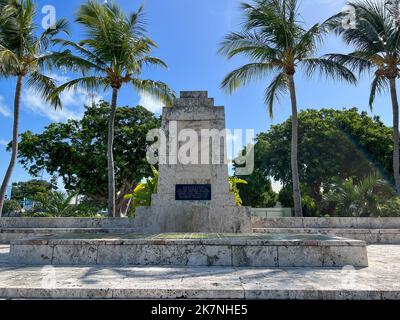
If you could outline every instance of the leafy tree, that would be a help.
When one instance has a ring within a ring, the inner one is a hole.
[[[222,87],[228,89],[231,93],[242,85],[246,85],[253,80],[259,80],[270,74],[275,74],[275,78],[265,90],[265,102],[268,107],[271,118],[273,113],[273,107],[280,94],[290,92],[292,112],[291,160],[290,165],[292,177],[295,215],[302,216],[302,212],[298,160],[298,120],[297,101],[294,76],[300,66],[308,77],[318,72],[326,76],[353,83],[357,82],[354,75],[345,67],[337,61],[314,57],[319,45],[337,18],[337,16],[331,18],[321,24],[316,24],[307,30],[298,10],[298,2],[294,0],[255,0],[254,4],[242,3],[242,8],[245,13],[244,31],[229,34],[222,43],[220,52],[230,59],[242,54],[252,62],[230,72],[222,82]]]
[[[115,4],[106,2],[102,4],[94,0],[90,0],[85,4],[81,5],[76,16],[76,21],[84,28],[87,38],[82,40],[78,43],[58,39],[59,44],[69,47],[79,54],[75,55],[71,50],[65,50],[55,60],[57,64],[82,71],[82,77],[70,81],[57,88],[57,93],[64,91],[78,88],[91,89],[112,89],[112,98],[109,113],[107,147],[108,187],[108,214],[113,217],[120,214],[115,207],[115,182],[114,141],[115,115],[119,90],[126,84],[131,84],[136,90],[150,94],[162,100],[168,104],[172,104],[173,93],[165,83],[140,78],[144,66],[159,66],[166,67],[165,63],[160,59],[150,56],[152,49],[156,47],[155,42],[145,35],[146,31],[143,22],[143,6],[136,12],[128,16]]]
[[[378,174],[374,174],[357,183],[355,183],[352,178],[342,181],[337,182],[332,188],[330,192],[323,197],[326,201],[335,205],[337,214],[341,216],[353,216],[357,217],[380,216],[381,214],[381,205],[389,199],[393,197],[393,190],[389,188],[386,182],[380,178]]]
[[[4,203],[4,205],[3,212],[5,216],[13,215],[13,214],[21,212],[22,208],[19,202],[15,200],[6,200]]]
[[[357,20],[357,24],[356,28],[344,28],[341,24],[337,24],[336,31],[344,40],[348,44],[355,47],[355,51],[348,54],[331,54],[327,56],[333,61],[345,64],[360,73],[367,72],[374,73],[370,94],[369,103],[372,109],[376,94],[389,90],[390,91],[393,114],[393,172],[397,193],[400,194],[400,176],[399,145],[399,109],[396,85],[396,81],[400,75],[400,26],[398,18],[399,1],[352,1],[348,3],[355,9]]]
[[[54,186],[50,183],[46,181],[42,180],[32,180],[24,182],[17,182],[12,184],[12,199],[18,201],[22,202],[25,198],[28,199],[35,200],[39,197],[47,194],[54,189]]]
[[[38,176],[44,171],[61,178],[67,191],[85,196],[89,199],[105,207],[107,203],[107,155],[106,157],[109,104],[105,102],[87,107],[82,120],[70,120],[66,123],[53,123],[46,127],[42,133],[34,134],[28,131],[23,133],[21,137],[19,161],[31,175]],[[148,130],[160,127],[160,120],[143,107],[139,106],[134,108],[124,107],[116,109],[115,126],[115,152],[117,199],[117,211],[124,215],[128,211],[127,201],[122,197],[135,187],[145,176],[149,176],[151,171],[146,160],[146,154],[148,143],[146,137]]]
[[[270,179],[262,174],[257,167],[250,176],[244,176],[240,178],[247,182],[244,184],[239,184],[237,187],[244,206],[248,206],[256,208],[270,208],[275,206],[277,201],[277,197],[276,193],[272,189],[272,185]]]
[[[350,177],[357,183],[371,174],[377,171],[384,175],[390,176],[391,164],[391,129],[385,126],[378,117],[372,118],[365,113],[359,113],[356,108],[348,110],[323,109],[319,110],[305,110],[299,113],[299,132],[302,138],[299,142],[299,171],[303,192],[314,200],[320,211],[323,207],[322,193],[329,190],[331,184],[337,178],[344,180]],[[271,127],[267,133],[262,133],[257,137],[255,145],[255,173],[249,178],[253,180],[255,175],[260,177],[256,179],[267,181],[271,178],[282,183],[286,191],[279,196],[279,201],[286,206],[293,206],[293,197],[287,194],[291,192],[291,176],[287,169],[290,163],[290,147],[287,142],[291,136],[291,123],[290,119],[283,123]],[[258,206],[262,206],[261,200]]]
[[[45,68],[51,66],[52,54],[48,52],[50,46],[55,35],[61,32],[66,32],[67,22],[63,19],[56,22],[54,26],[37,35],[38,26],[34,23],[34,19],[36,12],[36,8],[32,0],[4,0],[0,2],[0,76],[5,77],[16,77],[16,86],[14,100],[14,116],[12,140],[11,157],[7,170],[0,189],[0,217],[2,212],[6,191],[17,159],[18,151],[18,140],[20,101],[23,86],[26,85],[41,94],[43,98],[50,99],[50,95],[54,102],[60,101],[58,95],[53,92],[56,87],[55,81],[44,74]]]

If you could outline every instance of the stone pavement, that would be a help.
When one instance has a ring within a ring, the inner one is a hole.
[[[340,269],[312,268],[244,268],[222,267],[103,267],[64,267],[60,266],[28,267],[9,266],[7,259],[9,246],[0,246],[0,298],[7,298],[113,298],[120,299],[133,298],[137,299],[148,298],[180,298],[201,299],[214,298],[227,299],[231,298],[266,299],[400,299],[400,246],[396,245],[368,246],[369,267],[355,270],[351,268]]]

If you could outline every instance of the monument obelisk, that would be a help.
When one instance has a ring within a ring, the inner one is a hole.
[[[228,167],[226,159],[226,135],[221,134],[225,129],[225,108],[214,106],[214,99],[209,98],[207,91],[187,91],[180,94],[180,98],[176,99],[173,106],[163,108],[161,131],[165,134],[167,145],[163,152],[159,152],[159,177],[157,194],[153,194],[151,207],[141,207],[137,209],[136,219],[138,230],[145,233],[183,232],[204,233],[251,233],[251,220],[249,208],[236,206],[235,195],[230,193],[228,178]],[[192,136],[196,137],[188,142],[184,140]]]

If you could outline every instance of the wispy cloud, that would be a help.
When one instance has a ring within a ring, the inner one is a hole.
[[[161,113],[162,109],[165,104],[161,101],[145,92],[141,91],[139,94],[140,99],[138,104],[142,106],[148,110],[154,113]]]
[[[4,140],[5,139],[0,139],[0,145],[3,146],[7,146],[10,141]]]
[[[10,117],[11,115],[11,111],[7,105],[5,104],[4,97],[2,96],[0,96],[0,115],[4,116],[5,117]]]
[[[23,105],[28,109],[35,113],[54,121],[64,122],[70,119],[78,119],[82,118],[84,111],[84,106],[101,100],[101,97],[95,93],[90,93],[84,90],[70,90],[61,94],[61,100],[64,108],[55,110],[51,105],[43,101],[40,95],[30,88],[23,91],[22,99]],[[56,75],[49,75],[54,79],[61,83],[65,82],[69,80],[67,77]]]

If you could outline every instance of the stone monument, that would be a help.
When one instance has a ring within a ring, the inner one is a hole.
[[[201,233],[252,233],[250,208],[236,206],[235,195],[230,193],[228,178],[228,167],[226,159],[227,148],[225,130],[225,107],[214,107],[214,99],[209,98],[207,91],[189,91],[180,93],[180,98],[176,99],[172,107],[163,107],[161,136],[164,132],[164,139],[159,138],[158,158],[159,162],[159,177],[157,194],[153,194],[151,207],[141,207],[137,209],[136,224],[139,232],[148,233],[182,232]]]

